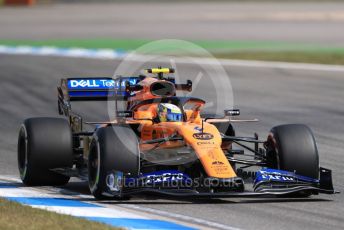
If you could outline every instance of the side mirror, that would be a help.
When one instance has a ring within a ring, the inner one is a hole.
[[[225,117],[226,116],[236,116],[240,115],[240,110],[238,109],[232,109],[228,110],[224,110]]]
[[[186,91],[191,92],[192,90],[192,82],[191,80],[187,80],[187,83],[185,84],[175,84],[176,90]]]

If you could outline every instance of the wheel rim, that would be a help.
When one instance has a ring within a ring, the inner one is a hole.
[[[98,181],[99,183],[100,167],[100,163],[99,148],[99,144],[96,140],[91,146],[90,150],[88,168],[89,185],[91,192],[95,191],[97,189]]]
[[[28,142],[26,129],[24,125],[23,125],[20,130],[18,145],[18,166],[20,174],[21,179],[24,180],[26,176],[27,170],[28,158],[27,154],[28,148]]]

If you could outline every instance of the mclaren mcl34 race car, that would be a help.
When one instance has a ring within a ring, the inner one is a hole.
[[[26,119],[20,127],[18,142],[18,162],[21,180],[28,186],[45,185],[61,186],[69,182],[70,177],[77,177],[88,182],[91,193],[98,199],[119,199],[140,193],[157,193],[170,196],[211,198],[230,197],[252,197],[309,196],[321,193],[332,194],[336,193],[332,184],[331,170],[320,167],[317,146],[310,127],[300,124],[290,124],[273,127],[265,140],[259,140],[257,134],[247,137],[236,136],[232,123],[241,120],[237,117],[241,112],[237,109],[229,109],[224,111],[223,117],[202,116],[202,110],[206,102],[199,98],[175,96],[178,90],[192,91],[192,80],[185,83],[176,83],[172,75],[173,69],[160,67],[145,70],[150,76],[142,75],[135,77],[120,76],[116,78],[72,78],[62,79],[58,88],[58,112],[66,118],[51,118],[43,117]],[[117,106],[120,101],[126,105],[120,112],[116,107],[113,112],[117,118],[98,122],[86,121],[79,115],[72,111],[71,101],[92,101],[113,100]],[[95,126],[90,131],[83,128],[86,124]]]

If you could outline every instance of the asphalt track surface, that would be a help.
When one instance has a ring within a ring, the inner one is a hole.
[[[264,139],[271,126],[288,123],[304,123],[310,126],[314,131],[318,144],[321,165],[333,170],[334,183],[337,190],[344,192],[343,166],[344,162],[343,152],[344,146],[343,124],[344,106],[344,94],[343,89],[344,81],[343,72],[300,70],[269,68],[243,67],[226,66],[225,69],[231,81],[233,87],[235,107],[241,108],[243,118],[260,118],[260,123],[236,125],[237,135],[252,135],[255,131]],[[60,78],[66,76],[111,76],[120,61],[93,60],[69,58],[21,56],[1,55],[0,60],[0,115],[1,134],[0,145],[0,175],[18,175],[17,169],[16,154],[17,133],[22,120],[28,117],[43,116],[57,116],[56,101],[56,86]],[[144,196],[135,197],[128,201],[110,201],[109,203],[126,205],[165,211],[207,220],[242,229],[342,229],[344,222],[344,195],[341,193],[333,196],[321,195],[306,199],[218,199],[207,201],[165,199],[164,197]],[[98,119],[102,115],[98,113],[105,105],[90,104],[83,104],[83,110],[90,120]],[[195,77],[199,71],[195,66],[177,64],[178,70],[191,78]],[[67,188],[87,194],[87,185],[77,182],[72,182]],[[201,89],[205,99],[212,97],[210,90]]]
[[[321,165],[333,170],[335,188],[343,193],[333,196],[320,195],[307,199],[218,199],[210,201],[202,201],[165,199],[161,197],[136,197],[129,201],[115,202],[124,205],[160,210],[207,220],[242,229],[342,229],[344,225],[344,168],[344,137],[343,130],[344,100],[344,72],[340,72],[225,66],[233,87],[235,107],[240,108],[244,118],[258,118],[262,121],[255,123],[235,125],[238,135],[251,135],[256,131],[263,139],[273,125],[289,123],[305,123],[312,128],[317,139]],[[312,4],[302,3],[265,4],[247,3],[200,3],[172,4],[142,3],[107,5],[102,4],[37,6],[30,8],[0,8],[0,39],[46,39],[69,38],[141,38],[160,39],[164,38],[197,39],[273,40],[280,41],[315,42],[326,44],[344,44],[343,16],[344,12],[344,3],[337,2]],[[0,147],[0,175],[18,175],[16,157],[17,133],[23,118],[39,116],[57,116],[56,101],[56,85],[61,77],[70,76],[111,76],[119,61],[92,60],[64,58],[0,55],[0,126],[1,130]],[[106,104],[83,104],[83,114],[88,115],[88,120],[98,120],[106,115],[98,113],[106,110]],[[200,70],[196,66],[178,65],[178,69],[185,77],[195,79]],[[210,101],[214,98],[212,84],[201,83],[197,92]],[[73,181],[67,188],[87,194],[87,185]],[[204,76],[203,80],[210,76]]]
[[[106,4],[70,4],[40,5],[29,8],[22,7],[10,8],[0,8],[0,39],[37,39],[82,38],[87,39],[94,38],[171,39],[215,39],[261,41],[286,41],[290,42],[319,43],[327,45],[344,45],[343,23],[344,19],[344,3],[339,1],[331,2],[300,2],[296,1],[279,3],[269,2],[258,3],[242,2],[183,2],[172,3],[168,2],[159,3],[154,1],[153,2]]]

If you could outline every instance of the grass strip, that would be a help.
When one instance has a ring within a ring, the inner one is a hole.
[[[110,230],[119,229],[121,228],[116,228],[103,224],[86,220],[81,218],[65,215],[59,214],[52,212],[40,209],[22,205],[18,203],[6,200],[7,199],[0,198],[0,229],[7,230],[47,230],[45,229],[54,230],[70,230]]]
[[[190,42],[202,47],[212,52],[224,52],[247,51],[257,50],[260,51],[291,51],[289,50],[327,52],[327,51],[344,53],[344,47],[340,47],[326,46],[317,44],[305,43],[296,43],[272,41],[247,41],[225,40],[190,40]],[[98,49],[107,48],[111,49],[134,50],[154,40],[142,39],[104,39],[98,38],[96,39],[60,39],[38,40],[12,40],[0,39],[0,45],[19,46],[17,45],[38,46],[53,46],[61,48],[68,48],[75,47],[91,49]]]
[[[127,51],[136,49],[145,44],[151,41],[150,40],[138,39],[81,39],[60,39],[56,40],[0,40],[0,45],[16,46],[21,45],[32,46],[36,47],[45,46],[52,46],[60,48],[68,48],[75,47],[79,48],[96,49],[117,49]]]
[[[202,47],[212,53],[215,57],[222,58],[252,60],[277,61],[290,62],[316,63],[325,64],[335,64],[344,65],[344,47],[338,47],[307,43],[294,43],[282,42],[260,41],[228,41],[222,40],[218,41],[212,40],[195,40],[190,42]],[[76,48],[99,49],[115,49],[119,51],[129,51],[134,50],[152,41],[147,39],[100,39],[67,39],[45,40],[0,40],[0,45],[16,46],[23,45],[39,47],[42,46],[52,46],[62,48]],[[176,54],[167,47],[156,47],[157,52],[168,54]],[[189,55],[187,54],[179,53],[176,55]]]

